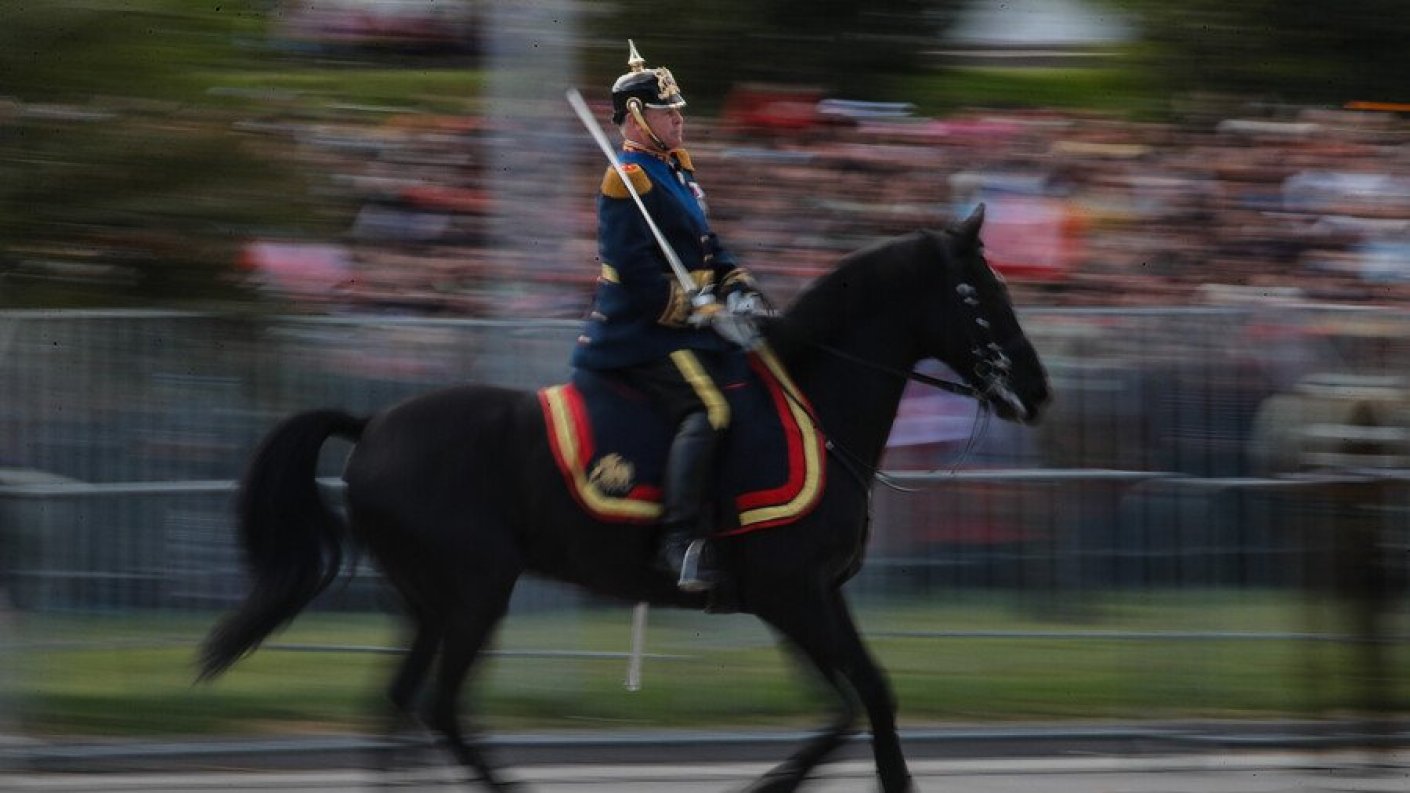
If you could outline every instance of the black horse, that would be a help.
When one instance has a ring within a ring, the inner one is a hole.
[[[602,526],[586,515],[566,490],[551,455],[540,404],[532,393],[470,384],[415,397],[367,420],[325,409],[288,418],[263,441],[241,485],[238,527],[255,583],[243,605],[214,629],[203,646],[202,677],[217,675],[290,620],[338,575],[346,533],[361,542],[405,600],[415,637],[388,691],[395,709],[406,715],[438,652],[440,658],[426,720],[460,761],[492,790],[512,789],[461,731],[456,709],[462,684],[508,604],[516,579],[527,570],[626,600],[697,609],[707,607],[705,595],[683,593],[652,564],[656,527]],[[917,231],[851,254],[765,327],[765,337],[810,402],[829,443],[825,491],[814,509],[798,523],[717,540],[717,562],[733,584],[737,606],[777,629],[835,691],[839,706],[831,725],[749,788],[755,791],[791,791],[849,735],[863,708],[869,720],[881,788],[888,793],[913,789],[895,728],[895,707],[889,684],[860,637],[840,588],[859,569],[867,536],[871,485],[908,375],[919,360],[935,357],[965,377],[964,388],[1004,419],[1033,422],[1050,395],[1043,366],[1016,319],[1005,286],[986,263],[979,237],[983,207],[946,231]],[[346,467],[347,528],[321,500],[314,480],[319,449],[333,435],[357,441]]]

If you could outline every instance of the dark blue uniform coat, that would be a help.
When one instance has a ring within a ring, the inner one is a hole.
[[[725,351],[736,348],[707,327],[694,328],[686,324],[692,306],[620,176],[609,167],[597,200],[599,256],[601,267],[593,309],[570,362],[576,367],[601,370],[628,367],[664,357],[677,350]],[[622,163],[659,229],[699,287],[712,286],[720,301],[731,291],[754,287],[747,274],[719,243],[706,218],[702,192],[695,181],[689,158],[683,151],[674,152],[670,162],[647,153],[628,150],[621,154]]]

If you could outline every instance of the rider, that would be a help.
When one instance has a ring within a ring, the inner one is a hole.
[[[682,591],[702,591],[711,587],[711,573],[700,563],[705,539],[713,528],[709,505],[713,489],[716,451],[730,421],[730,410],[718,383],[724,375],[741,370],[742,348],[711,329],[728,332],[729,320],[761,304],[754,282],[716,238],[707,221],[704,194],[696,180],[691,159],[683,147],[685,101],[669,69],[649,69],[629,39],[629,72],[618,78],[612,87],[613,119],[624,141],[619,160],[650,216],[695,283],[695,290],[685,291],[620,174],[609,166],[597,200],[600,271],[594,305],[570,362],[577,368],[611,371],[647,395],[675,428],[664,471],[663,530],[657,564],[675,576]]]

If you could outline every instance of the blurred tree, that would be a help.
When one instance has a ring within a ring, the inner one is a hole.
[[[237,30],[259,27],[264,3],[253,0],[217,0],[198,6],[177,0],[136,0],[119,3],[94,3],[75,0],[0,0],[0,92],[25,101],[81,101],[97,95],[155,98],[190,98],[191,72],[224,62],[231,54],[231,37]]]
[[[0,0],[0,209],[0,306],[159,303],[230,296],[229,272],[240,242],[252,232],[288,230],[316,222],[311,209],[298,203],[307,193],[287,145],[233,131],[234,114],[206,90],[213,75],[243,55],[235,45],[241,34],[260,31],[262,2],[218,0],[198,5],[178,0],[143,0],[114,4],[53,0],[42,3]]]
[[[1231,2],[1226,0],[1104,0],[1136,14],[1149,45],[1147,65],[1174,91],[1212,91],[1246,95],[1260,94],[1283,101],[1340,103],[1350,100],[1410,101],[1410,89],[1405,86],[1404,75],[1410,72],[1410,3],[1400,0],[1246,0]]]
[[[700,100],[707,107],[716,104],[735,82],[754,81],[820,86],[836,94],[861,99],[898,99],[892,78],[923,69],[923,53],[938,47],[939,37],[968,0],[718,0],[714,2],[662,2],[658,0],[619,0],[610,11],[595,15],[589,27],[595,45],[588,63],[594,84],[608,84],[625,69],[625,38],[635,38],[649,66],[667,66],[674,72],[688,98]]]

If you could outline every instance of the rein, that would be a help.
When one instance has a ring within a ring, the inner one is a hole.
[[[980,412],[968,440],[957,461],[956,466],[969,456],[978,438],[984,434],[991,414],[984,391],[967,384],[955,382],[917,372],[913,370],[908,371],[880,364],[817,341],[809,341],[809,345],[839,359],[900,379],[910,380],[954,394],[974,398],[980,407]],[[856,454],[835,444],[825,429],[826,447],[852,474],[863,485],[872,478],[892,490],[910,493],[918,490],[900,485],[878,468],[862,462]],[[809,411],[810,417],[818,427],[823,428],[816,416]],[[864,476],[857,468],[868,468],[872,472]]]
[[[913,371],[906,371],[874,362],[832,346],[820,342],[810,341],[810,345],[835,357],[897,378],[906,379],[936,388],[953,394],[979,399],[984,393],[979,389],[965,383],[955,382]]]

